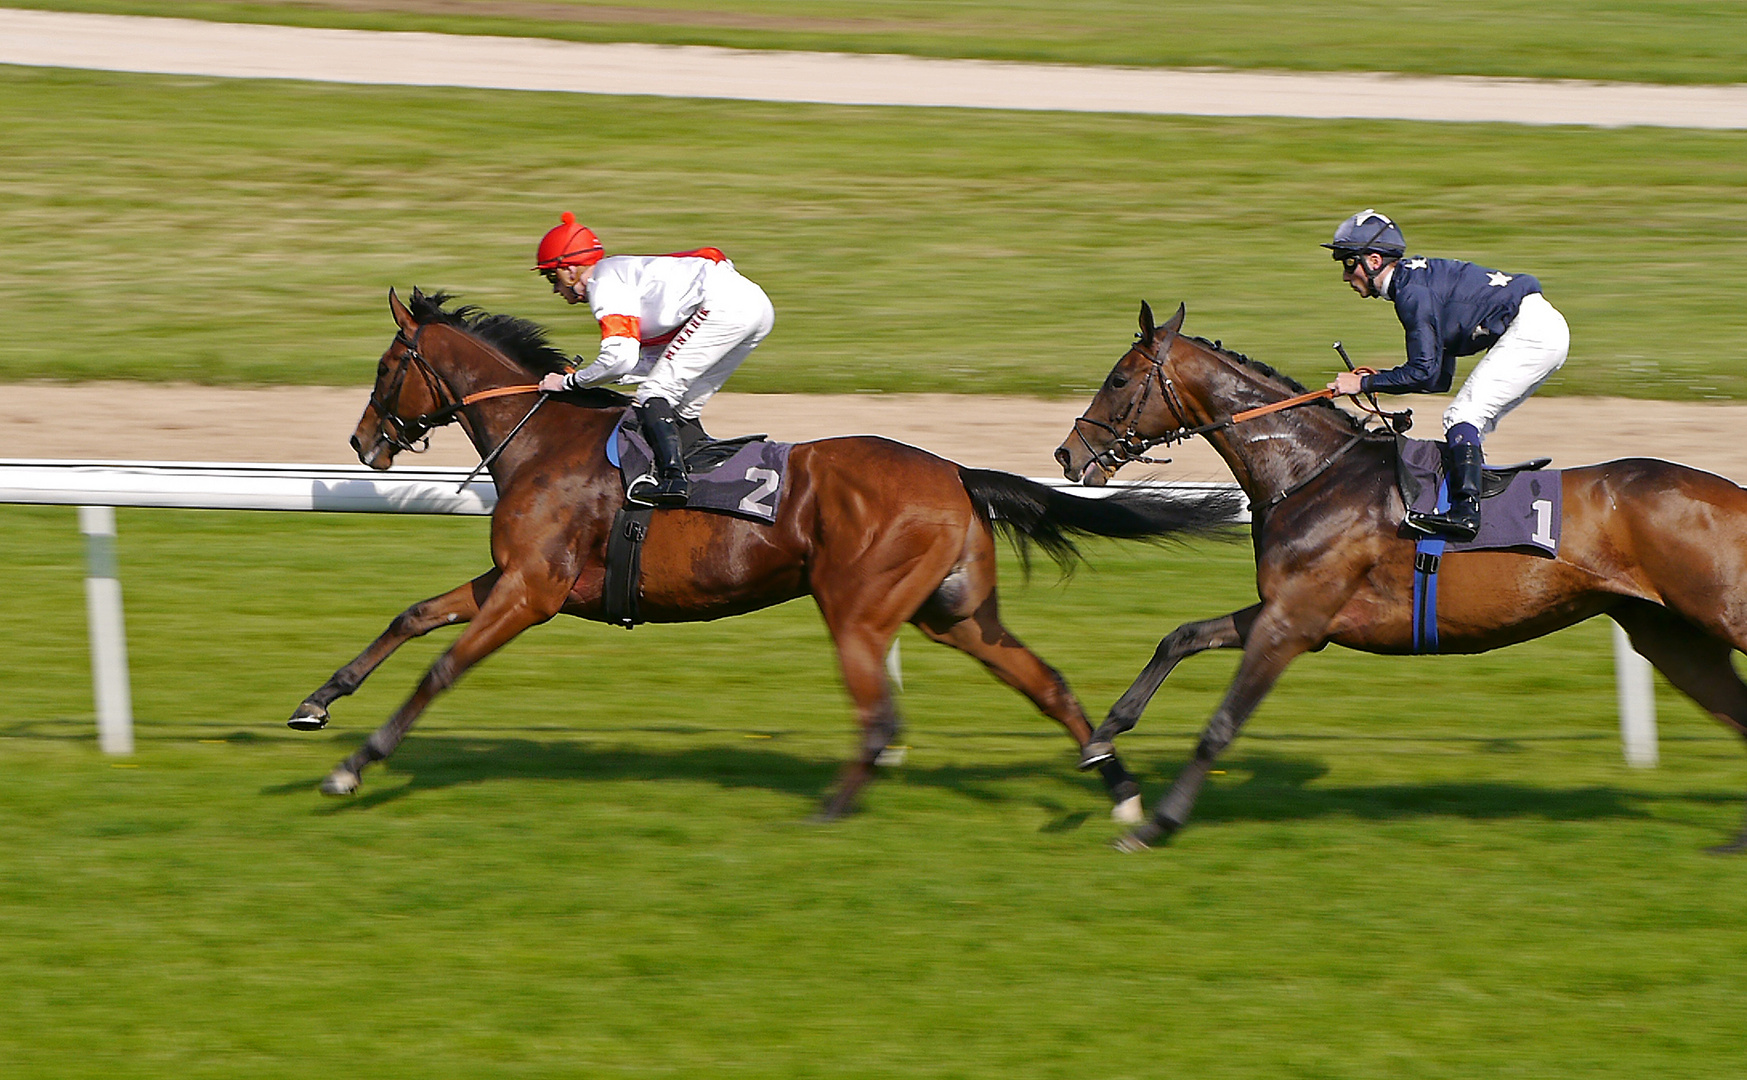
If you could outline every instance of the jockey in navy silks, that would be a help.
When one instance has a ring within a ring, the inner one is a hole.
[[[1458,260],[1405,256],[1404,235],[1390,218],[1369,208],[1340,224],[1331,243],[1324,244],[1343,265],[1343,278],[1361,297],[1391,300],[1406,334],[1407,362],[1389,370],[1342,372],[1328,387],[1338,393],[1444,393],[1452,386],[1457,357],[1486,351],[1443,415],[1450,509],[1441,513],[1407,513],[1407,524],[1416,531],[1462,540],[1472,539],[1480,526],[1479,497],[1483,459],[1481,442],[1502,416],[1525,401],[1567,358],[1570,334],[1564,317],[1543,297],[1538,279],[1526,274],[1509,274]]]

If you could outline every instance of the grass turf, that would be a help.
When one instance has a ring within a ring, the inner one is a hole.
[[[1744,1027],[1735,1008],[1747,936],[1734,912],[1747,863],[1700,854],[1739,823],[1742,748],[1662,686],[1663,768],[1634,772],[1619,762],[1606,627],[1596,622],[1486,657],[1388,660],[1334,650],[1296,663],[1222,764],[1190,829],[1170,849],[1127,858],[1106,850],[1105,800],[1054,727],[955,653],[904,637],[909,760],[870,789],[864,813],[827,829],[804,825],[851,742],[847,708],[817,616],[806,601],[720,623],[622,632],[569,620],[534,630],[461,682],[352,801],[321,800],[312,785],[401,698],[442,640],[410,644],[313,736],[282,728],[291,707],[407,604],[478,571],[485,556],[483,521],[125,510],[118,513],[140,752],[125,761],[99,756],[90,727],[77,531],[71,509],[0,507],[0,563],[16,583],[1,627],[0,798],[0,1055],[9,1077],[296,1076],[343,1061],[374,1076],[795,1076],[1733,1077]],[[1067,586],[1005,574],[1007,622],[1067,675],[1095,713],[1116,696],[1166,629],[1254,597],[1242,545],[1109,549]],[[1192,659],[1168,683],[1124,751],[1156,799],[1231,672],[1231,656]]]
[[[1075,63],[1402,72],[1674,82],[1736,82],[1747,67],[1747,43],[1738,31],[1739,6],[1731,0],[1553,0],[1530,6],[1503,0],[1474,0],[1458,5],[1424,0],[1353,0],[1337,5],[1301,0],[1152,4],[1110,0],[862,0],[621,0],[608,6],[579,0],[374,0],[267,0],[25,0],[12,6],[341,27],[744,47],[870,52]]]
[[[591,353],[595,327],[585,312],[565,309],[526,267],[536,239],[564,207],[577,210],[615,251],[665,251],[716,243],[773,296],[778,329],[733,381],[738,391],[933,390],[1078,396],[1096,384],[1130,339],[1140,298],[1165,311],[1186,300],[1189,331],[1219,338],[1315,385],[1337,366],[1328,342],[1344,338],[1357,362],[1389,367],[1400,359],[1400,329],[1388,307],[1356,299],[1318,244],[1351,211],[1377,202],[1402,220],[1413,249],[1536,274],[1574,328],[1573,360],[1541,391],[1694,399],[1747,397],[1738,346],[1747,329],[1738,283],[1747,278],[1747,134],[1235,119],[1229,120],[878,109],[248,82],[0,68],[0,129],[12,166],[0,181],[0,224],[9,240],[0,286],[10,302],[0,377],[184,379],[221,383],[365,383],[392,329],[383,301],[388,285],[450,288],[472,303],[540,319],[573,351]]]

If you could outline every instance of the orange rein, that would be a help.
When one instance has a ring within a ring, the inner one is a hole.
[[[1314,401],[1333,398],[1336,392],[1326,388],[1292,397],[1263,406],[1233,414],[1229,417],[1230,423],[1238,423]]]
[[[480,401],[501,397],[535,392],[539,390],[538,384],[528,384],[502,387],[475,392],[462,398],[459,404],[464,407]]]
[[[1332,399],[1337,396],[1333,389],[1327,388],[1321,390],[1309,392],[1267,405],[1233,414],[1230,418],[1231,423],[1239,423],[1289,408],[1319,400]],[[1361,409],[1379,416],[1387,417],[1397,415],[1384,412],[1377,406],[1372,396],[1372,408],[1365,408],[1363,404],[1358,402],[1356,395],[1349,395]],[[1359,367],[1354,369],[1354,373],[1361,375],[1377,374],[1377,369],[1370,367]]]

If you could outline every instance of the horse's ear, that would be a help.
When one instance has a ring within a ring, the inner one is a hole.
[[[399,299],[392,286],[389,291],[389,304],[391,313],[400,328],[404,331],[411,332],[416,328],[416,323],[410,311]],[[415,286],[415,297],[418,291]]]
[[[1186,314],[1186,304],[1180,303],[1178,310],[1167,322],[1163,327],[1159,328],[1159,334],[1167,338],[1174,338],[1180,330]]]
[[[1155,318],[1149,303],[1143,300],[1141,304],[1139,319],[1140,323],[1140,334],[1142,339],[1150,342],[1153,338],[1155,333]]]

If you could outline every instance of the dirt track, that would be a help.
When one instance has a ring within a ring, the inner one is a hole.
[[[1225,116],[1371,117],[1429,121],[1490,121],[1539,124],[1638,125],[1732,129],[1747,128],[1747,85],[1689,86],[1361,73],[1303,73],[1146,69],[939,59],[925,57],[787,52],[361,31],[0,9],[0,62],[108,70],[409,85],[448,85],[536,91],[585,92],[828,103]]]
[[[0,425],[7,457],[30,458],[355,463],[348,441],[368,396],[367,388],[288,387],[237,389],[122,383],[71,384],[29,383],[0,386]],[[709,429],[720,436],[758,431],[792,441],[872,432],[911,443],[967,464],[1045,477],[1058,474],[1051,454],[1086,403],[1022,398],[978,398],[947,395],[755,395],[723,393],[713,400],[703,416]],[[1499,463],[1550,454],[1557,466],[1567,467],[1627,456],[1663,456],[1747,482],[1747,405],[1679,403],[1591,398],[1534,399],[1510,416],[1488,443],[1488,458]],[[1121,476],[1226,481],[1230,473],[1202,441],[1175,448],[1172,464],[1151,470],[1131,465]],[[439,431],[425,464],[473,465],[478,457],[457,430]],[[1442,398],[1395,399],[1414,407],[1417,436],[1437,437]]]

